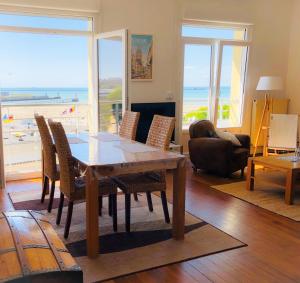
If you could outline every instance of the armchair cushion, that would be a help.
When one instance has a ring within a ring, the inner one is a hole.
[[[233,134],[229,132],[227,132],[220,130],[216,130],[216,133],[219,138],[231,141],[234,144],[232,145],[238,146],[242,146],[242,145],[237,137]]]

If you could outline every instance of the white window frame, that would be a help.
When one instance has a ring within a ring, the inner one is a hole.
[[[39,8],[19,6],[9,5],[0,5],[0,13],[7,14],[12,14],[30,16],[51,17],[76,18],[89,19],[91,24],[91,31],[68,30],[60,29],[39,28],[16,26],[0,25],[0,32],[32,33],[37,34],[46,34],[72,36],[84,36],[89,39],[88,52],[88,96],[90,111],[89,121],[96,121],[91,118],[98,115],[94,113],[94,109],[92,106],[98,103],[97,97],[95,68],[96,52],[94,44],[95,40],[94,39],[96,23],[98,23],[98,11],[80,11],[64,10],[48,8]],[[7,177],[5,174],[4,155],[0,162],[1,162],[0,167],[4,169],[0,173],[3,172],[4,176],[0,176],[1,180],[9,181],[25,179],[36,178],[41,176],[41,171],[29,173],[21,173],[17,175]],[[3,138],[0,141],[0,149],[3,148]],[[91,132],[95,129],[91,123],[92,127]],[[1,133],[0,138],[2,135],[2,128]],[[6,187],[4,183],[3,188]]]
[[[128,30],[126,29],[122,29],[120,30],[116,30],[109,32],[105,32],[96,34],[95,39],[95,43],[97,47],[97,70],[95,73],[97,76],[97,106],[96,104],[97,109],[96,113],[97,113],[96,121],[97,132],[99,129],[99,75],[99,70],[100,68],[98,60],[99,60],[99,55],[98,40],[101,39],[108,39],[114,37],[121,37],[122,39],[122,64],[123,68],[122,77],[122,110],[123,114],[126,110],[128,110],[129,101],[128,90]]]
[[[217,127],[218,113],[218,108],[220,97],[220,91],[221,79],[222,71],[221,73],[223,56],[224,46],[228,46],[247,47],[246,56],[246,61],[243,67],[244,67],[244,71],[242,75],[243,85],[243,92],[241,95],[242,101],[241,110],[242,108],[241,118],[241,122],[240,126],[227,127],[221,128],[224,129],[240,129],[242,126],[242,122],[244,114],[245,89],[247,74],[248,65],[249,49],[250,45],[251,47],[251,42],[247,41],[239,40],[220,40],[218,46],[218,63],[216,78],[216,87],[214,105],[213,104],[214,110],[213,122],[216,128]]]
[[[227,23],[210,21],[193,20],[187,19],[182,22],[180,30],[181,46],[181,56],[180,89],[181,94],[180,101],[180,120],[179,125],[182,132],[188,132],[188,129],[181,128],[182,127],[184,96],[184,53],[186,44],[205,45],[213,45],[211,60],[212,60],[211,67],[211,74],[210,91],[214,92],[210,94],[209,100],[210,102],[210,109],[208,109],[208,116],[217,128],[217,112],[220,94],[221,70],[222,65],[223,49],[224,46],[243,46],[248,47],[247,52],[247,59],[245,63],[245,70],[243,78],[244,84],[242,98],[242,106],[241,121],[243,120],[244,112],[245,91],[247,82],[247,75],[249,56],[249,50],[251,45],[252,33],[252,24]],[[185,25],[199,27],[224,28],[236,29],[241,30],[245,29],[245,40],[230,40],[215,38],[192,37],[182,36],[182,27]],[[240,129],[242,126],[242,122],[239,127],[227,127],[222,129]]]

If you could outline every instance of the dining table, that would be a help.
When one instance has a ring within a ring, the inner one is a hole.
[[[127,139],[115,134],[100,132],[95,134],[83,134],[68,136],[69,142],[73,158],[86,170],[86,234],[87,256],[90,258],[97,258],[100,246],[99,241],[99,219],[98,208],[99,204],[98,200],[99,180],[104,177],[120,176],[120,175],[163,170],[168,170],[173,176],[173,189],[172,234],[173,239],[180,241],[184,240],[185,210],[185,193],[186,171],[186,157],[179,153],[167,151],[138,142]]]

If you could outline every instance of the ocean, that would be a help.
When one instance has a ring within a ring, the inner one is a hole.
[[[187,101],[201,100],[205,100],[208,98],[209,92],[209,88],[207,87],[185,87],[184,90],[184,100]],[[222,87],[220,91],[220,98],[221,98],[225,99],[230,98],[230,92],[231,88],[229,87]]]
[[[24,104],[36,104],[43,103],[47,104],[64,103],[73,103],[71,102],[88,103],[88,88],[0,88],[1,99],[9,97],[14,101],[3,101],[2,104],[19,104],[17,105]],[[27,97],[27,100],[22,100],[21,97]]]
[[[88,88],[1,88],[0,90],[1,98],[10,97],[9,99],[13,99],[13,101],[3,101],[2,104],[9,104],[20,105],[46,103],[44,104],[67,103],[88,103]],[[184,87],[184,96],[185,100],[191,100],[207,99],[208,95],[208,87]],[[222,87],[220,95],[221,98],[230,98],[230,87]],[[27,97],[27,99],[22,100],[23,97]]]

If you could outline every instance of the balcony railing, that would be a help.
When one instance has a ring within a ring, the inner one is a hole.
[[[188,100],[185,104],[183,110],[183,118],[182,125],[184,129],[188,129],[189,125],[193,122],[198,120],[202,120],[209,119],[209,103],[208,99],[198,99],[196,100]],[[230,108],[231,102],[229,98],[220,98],[219,102],[218,111],[218,124],[222,126],[228,125],[230,114]]]
[[[40,171],[41,166],[40,162],[41,158],[41,144],[37,126],[34,117],[34,113],[38,113],[45,116],[46,119],[53,119],[62,122],[67,133],[74,133],[85,132],[89,130],[88,119],[88,104],[75,103],[71,104],[67,103],[62,103],[58,104],[36,104],[14,105],[2,105],[2,121],[3,129],[4,151],[4,162],[7,176],[29,172]]]
[[[7,175],[14,175],[22,173],[40,171],[41,167],[41,144],[40,137],[34,117],[34,113],[38,113],[42,115],[47,119],[53,119],[62,123],[67,133],[71,133],[75,134],[89,131],[89,122],[88,118],[89,108],[88,104],[78,103],[62,103],[58,104],[37,104],[15,105],[2,105],[2,118],[3,130],[5,166]],[[99,106],[100,110],[99,121],[101,131],[118,132],[119,124],[122,117],[122,101],[109,101],[103,101]]]

